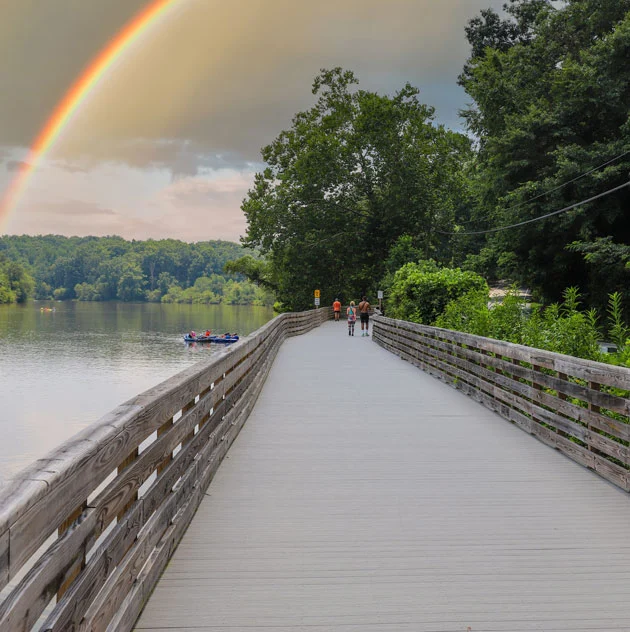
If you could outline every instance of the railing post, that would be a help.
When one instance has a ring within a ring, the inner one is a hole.
[[[588,448],[592,453],[595,450],[592,444],[591,435],[594,431],[592,428],[590,421],[586,424],[589,432]],[[601,384],[593,381],[589,381],[589,389],[600,392],[601,388]],[[593,412],[599,413],[601,408],[597,405],[594,405],[592,401],[588,401],[588,409]]]
[[[57,592],[57,600],[61,599],[65,593],[70,587],[74,581],[85,567],[86,563],[86,548],[83,546],[78,558],[66,573],[64,579]],[[62,538],[88,507],[87,499],[77,507],[62,523],[58,529],[58,537]]]

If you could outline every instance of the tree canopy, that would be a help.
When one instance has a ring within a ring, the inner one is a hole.
[[[417,89],[408,84],[391,96],[359,89],[353,72],[336,68],[322,71],[314,80],[313,90],[318,102],[310,109],[295,115],[291,128],[283,132],[261,152],[268,168],[255,176],[255,182],[242,206],[249,222],[244,245],[255,248],[268,258],[271,268],[266,278],[272,280],[279,298],[286,306],[303,309],[312,303],[312,289],[321,288],[323,302],[332,301],[335,296],[346,299],[375,288],[384,271],[389,250],[401,234],[415,235],[418,249],[426,256],[448,255],[449,242],[435,230],[451,226],[465,189],[460,165],[472,157],[469,138],[433,124],[434,109],[420,102]]]
[[[504,18],[489,10],[470,21],[467,31],[472,53],[459,80],[474,102],[464,114],[469,129],[478,139],[479,149],[471,181],[473,201],[468,217],[462,218],[456,230],[470,232],[504,226],[535,218],[604,192],[628,181],[630,166],[630,0],[571,0],[558,8],[546,0],[510,0]],[[559,301],[565,286],[580,285],[589,304],[605,305],[607,294],[628,285],[630,230],[628,215],[630,189],[626,188],[580,208],[528,225],[479,237],[461,237],[462,251],[470,250],[469,264],[487,275],[512,279],[531,286],[543,300]]]
[[[23,302],[27,299],[33,288],[34,282],[30,275],[20,263],[7,259],[0,251],[0,304],[5,303],[19,303]]]

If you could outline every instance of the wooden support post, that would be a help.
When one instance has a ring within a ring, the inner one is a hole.
[[[558,372],[558,378],[564,381],[568,382],[568,375],[564,373]],[[568,398],[566,394],[560,391],[558,391],[558,398],[564,401],[566,401]]]
[[[600,412],[600,407],[594,404],[589,399],[588,406],[588,410],[598,413]],[[589,381],[589,388],[596,391],[601,391],[601,384],[596,382]],[[594,449],[591,441],[589,439],[588,443],[588,447],[589,451],[594,451]],[[589,436],[593,432],[590,421],[587,425],[589,432]]]
[[[138,457],[139,453],[139,449],[135,447],[135,450],[125,459],[119,464],[117,474],[120,475],[120,473],[132,464]],[[132,505],[137,501],[138,497],[138,492],[136,491],[130,499],[121,510],[117,515],[117,519],[120,521]]]
[[[84,568],[86,564],[86,550],[84,546],[78,558],[65,574],[64,580],[57,591],[57,600],[61,599]],[[62,523],[58,529],[58,537],[62,537],[71,527],[87,508],[87,499],[83,503],[76,508]]]

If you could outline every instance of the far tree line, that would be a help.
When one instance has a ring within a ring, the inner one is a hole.
[[[224,271],[226,262],[241,257],[246,252],[240,245],[225,241],[210,241],[191,244],[171,239],[139,241],[129,241],[119,237],[68,237],[49,235],[45,236],[0,236],[0,303],[23,302],[29,298],[48,300],[106,301],[111,300],[180,303],[272,305],[274,297],[263,288],[249,281],[241,273]]]

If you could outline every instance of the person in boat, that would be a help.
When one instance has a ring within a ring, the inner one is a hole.
[[[194,339],[196,338],[196,334],[194,330],[191,330],[189,334],[190,337]]]
[[[205,337],[210,337],[211,335],[211,330],[207,329],[205,332]]]

